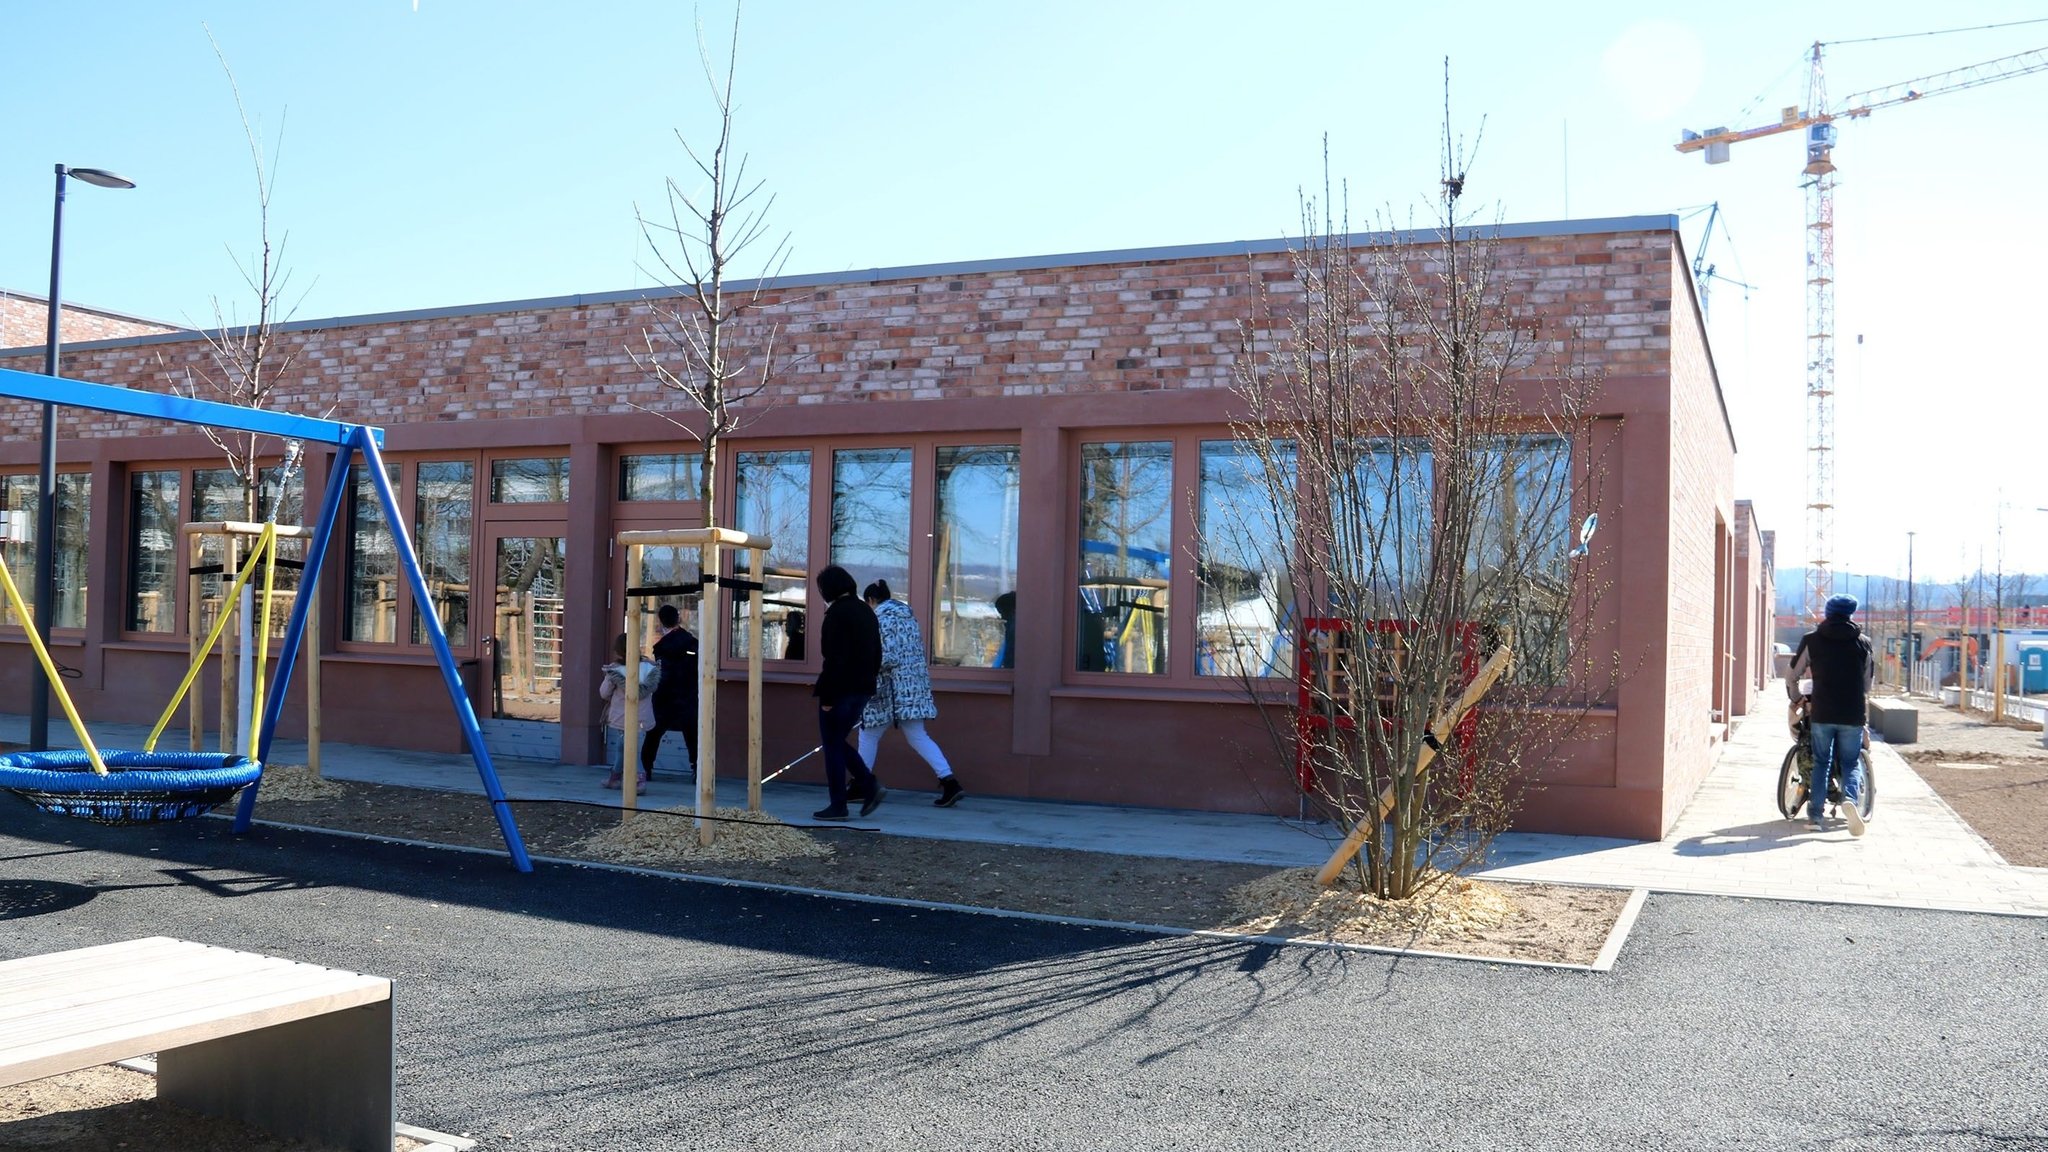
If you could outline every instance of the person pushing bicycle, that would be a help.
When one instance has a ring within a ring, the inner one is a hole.
[[[1864,771],[1860,761],[1866,736],[1867,700],[1876,670],[1870,641],[1850,619],[1860,604],[1854,596],[1836,595],[1826,601],[1822,623],[1802,637],[1786,674],[1788,696],[1797,704],[1802,676],[1811,680],[1811,691],[1807,694],[1813,746],[1813,769],[1809,800],[1809,829],[1822,832],[1831,776],[1839,779],[1845,802],[1838,805],[1852,835],[1861,837],[1867,829],[1858,805],[1864,789]]]

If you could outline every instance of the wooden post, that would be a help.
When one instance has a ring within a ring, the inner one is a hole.
[[[716,583],[704,586],[700,601],[699,707],[699,754],[696,807],[699,845],[709,847],[714,841],[714,822],[705,818],[715,811],[717,670],[722,652],[718,629],[722,616],[718,606],[721,600]],[[701,570],[703,576],[714,576],[722,571],[721,546],[714,540],[703,546]],[[757,615],[750,625],[750,649],[757,653],[761,643],[760,621]]]
[[[756,814],[761,813],[762,763],[762,688],[761,681],[763,646],[758,640],[749,646],[748,679],[748,751],[747,756],[748,812]],[[750,565],[749,616],[757,622],[763,619],[762,586],[765,575],[765,549],[749,549]],[[757,623],[756,629],[757,637],[760,630]]]
[[[627,820],[637,808],[639,763],[637,748],[640,737],[639,721],[640,683],[639,675],[642,616],[640,597],[626,593],[625,598],[624,630],[626,637],[624,664],[625,714],[622,729],[621,783]],[[629,544],[625,550],[625,588],[634,586],[640,568],[641,546]]]
[[[2004,637],[1997,621],[1994,621],[1994,655],[1992,664],[1993,676],[1993,719],[2001,721],[2005,718],[2005,687],[2006,681],[2004,657]]]
[[[188,602],[186,611],[188,632],[188,668],[200,658],[203,634],[201,610],[202,577],[188,573]],[[204,717],[203,691],[194,689],[187,698],[188,736],[188,750],[195,753],[203,750]],[[188,568],[195,566],[194,548],[188,543]],[[196,543],[199,538],[195,536],[186,536],[187,542]]]
[[[233,581],[240,568],[240,539],[230,534],[223,534],[223,553],[222,594],[219,611],[228,616],[229,624],[222,634],[219,665],[220,675],[220,702],[219,751],[224,755],[232,755],[236,743],[238,662],[237,639],[239,632],[239,597],[233,594]]]
[[[1505,644],[1492,655],[1453,705],[1436,712],[1427,730],[1440,741],[1450,738],[1455,727],[1511,665],[1511,649]],[[1379,796],[1369,819],[1363,814],[1337,850],[1319,870],[1316,878],[1319,885],[1330,886],[1348,863],[1357,853],[1372,829],[1384,822],[1395,801],[1391,783]],[[1418,751],[1415,775],[1419,785],[1436,756],[1438,749],[1426,743]]]

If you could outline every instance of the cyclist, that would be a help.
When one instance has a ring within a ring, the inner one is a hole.
[[[1850,618],[1859,606],[1856,597],[1838,594],[1826,601],[1822,623],[1801,638],[1787,673],[1787,694],[1797,702],[1801,676],[1811,678],[1810,709],[1814,761],[1810,791],[1808,828],[1815,831],[1824,830],[1823,819],[1831,777],[1838,777],[1844,802],[1838,806],[1853,836],[1862,836],[1866,829],[1858,805],[1863,789],[1863,771],[1860,762],[1867,720],[1867,699],[1876,671],[1870,642]]]

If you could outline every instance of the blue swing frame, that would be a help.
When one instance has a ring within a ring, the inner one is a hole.
[[[360,454],[388,523],[401,528],[406,523],[389,483],[381,454],[383,431],[376,427],[260,410],[217,402],[115,387],[0,368],[0,396],[113,413],[269,435],[338,448],[315,531],[307,544],[304,571],[317,574],[321,569],[347,493],[350,468],[356,454]],[[532,864],[489,753],[437,613],[421,613],[442,677],[513,863],[520,872],[532,872]],[[277,655],[277,672],[263,701],[257,761],[266,764],[303,639],[312,597],[298,596]],[[400,563],[418,603],[432,601],[408,531],[392,532]],[[239,834],[248,831],[261,778],[243,790],[232,829]],[[38,541],[38,548],[51,547],[50,541]]]

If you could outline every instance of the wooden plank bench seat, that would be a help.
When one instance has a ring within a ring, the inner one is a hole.
[[[385,979],[163,937],[154,937],[0,962],[0,1088],[154,1052],[159,1098],[196,1112],[231,1117],[276,1134],[362,1152],[390,1152],[395,1141],[391,982]]]

